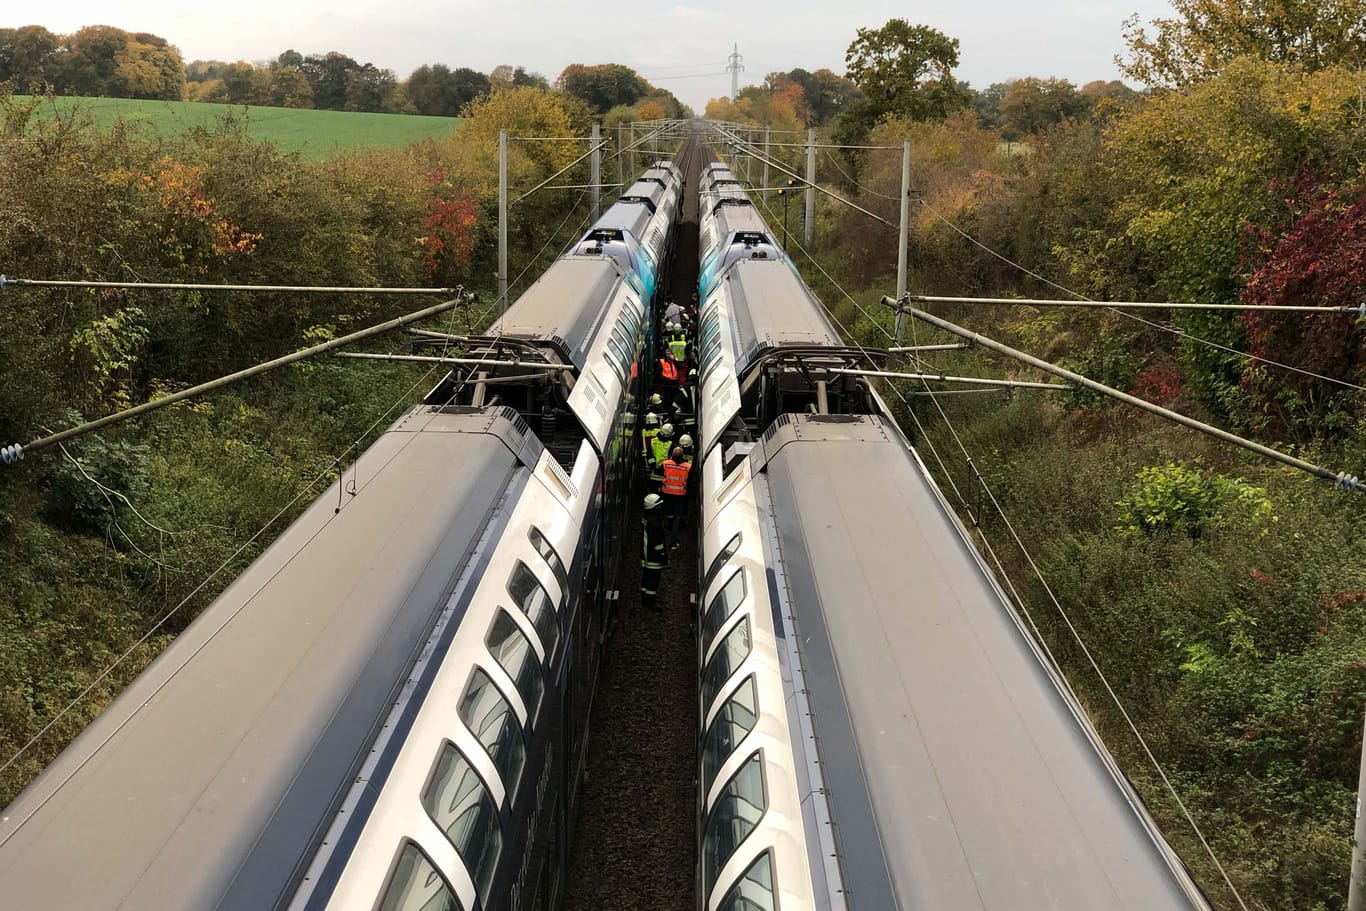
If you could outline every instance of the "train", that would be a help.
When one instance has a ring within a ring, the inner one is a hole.
[[[719,160],[706,167],[701,183],[699,272],[701,580],[697,605],[699,698],[698,911],[981,909],[988,911],[1210,909],[1206,899],[1103,744],[1073,693],[996,582],[917,452],[865,375],[869,353],[845,344],[729,167]]]
[[[359,456],[355,464],[218,596],[0,816],[0,894],[7,909],[211,909],[524,910],[559,908],[603,636],[623,557],[621,516],[640,461],[629,444],[647,366],[660,272],[670,260],[683,180],[676,163],[656,161],[481,337],[437,338],[461,351],[452,370]]]

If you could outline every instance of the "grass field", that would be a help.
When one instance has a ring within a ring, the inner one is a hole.
[[[109,127],[119,118],[131,123],[145,123],[164,134],[171,134],[202,125],[210,125],[226,114],[244,118],[253,136],[278,143],[282,148],[315,158],[327,157],[335,152],[364,147],[401,147],[422,139],[447,135],[460,126],[457,118],[411,115],[347,112],[186,102],[153,101],[109,98],[59,97],[44,105],[44,110],[57,109],[65,113],[75,108],[87,111],[99,127]]]

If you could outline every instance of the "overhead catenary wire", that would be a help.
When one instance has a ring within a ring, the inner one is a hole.
[[[373,287],[351,286],[317,286],[238,284],[152,282],[141,281],[133,282],[107,281],[16,279],[0,275],[0,291],[7,287],[115,289],[283,293],[374,294],[421,295],[448,295],[456,292],[456,288]]]
[[[1147,326],[1235,356],[1300,374],[1321,381],[1360,391],[1366,391],[1366,387],[1350,382],[1240,350],[1191,333],[1183,329],[1167,326],[1121,309],[1126,303],[1097,301],[1047,278],[998,252],[977,239],[932,207],[921,195],[916,201],[929,213],[966,240],[1015,269],[1087,304],[1111,310],[1119,315]],[[1270,309],[1275,305],[1259,306],[1227,305],[1190,305],[1182,303],[1175,306],[1166,305],[1169,309],[1248,310]],[[894,200],[854,180],[840,167],[841,172],[859,190]],[[1359,308],[1344,308],[1339,311],[1330,311],[1326,308],[1305,308],[1309,310],[1348,313],[1357,312],[1366,317],[1366,302]]]
[[[1352,491],[1366,491],[1366,485],[1360,485],[1357,478],[1344,472],[1335,472],[1208,424],[1105,385],[1036,357],[891,298],[884,297],[882,301],[919,320],[986,348],[1078,385],[1154,414],[1210,436],[1326,480]]]
[[[1180,302],[1068,300],[1029,298],[963,297],[915,294],[910,296],[910,300],[930,303],[971,304],[1044,307],[1049,306],[1106,309],[1124,308],[1133,309],[1210,311],[1260,311],[1334,314],[1355,313],[1366,318],[1366,302],[1356,307],[1336,306],[1220,304],[1204,304]]]
[[[60,710],[35,734],[0,766],[1,774],[37,744],[57,723],[79,704],[158,631],[280,519],[290,511],[306,493],[312,490],[352,452],[356,450],[367,436],[440,368],[441,364],[432,364],[415,382],[402,393],[338,456],[333,465],[319,472],[253,534],[217,566],[184,598],[160,616],[146,632],[102,671],[79,693]],[[537,260],[574,211],[572,207],[569,213],[542,248],[523,269],[514,282],[519,281]],[[168,676],[167,683],[198,654],[198,650]],[[455,308],[451,306],[452,323],[445,334],[448,340],[454,338],[454,321]],[[468,374],[451,394],[451,402],[468,382]],[[399,451],[407,448],[420,434],[409,434]],[[18,822],[7,838],[17,833],[27,820]],[[52,792],[54,796],[66,784],[64,779]],[[204,644],[216,637],[221,627],[209,635]],[[92,758],[104,744],[98,744],[87,759]],[[436,416],[434,412],[423,425],[424,430]],[[480,361],[486,359],[492,351],[491,346]],[[449,345],[443,345],[441,352],[443,357]],[[338,474],[339,482],[345,471],[343,467]],[[496,342],[501,335],[501,330],[492,339]],[[575,206],[586,195],[582,192]],[[388,466],[387,462],[380,469],[380,473]],[[286,563],[302,550],[302,546]],[[492,308],[483,315],[490,316]]]
[[[789,167],[779,159],[761,152],[752,144],[737,137],[728,137],[728,140],[738,147],[745,145],[744,154],[761,161],[767,161],[769,166],[799,181],[801,188],[805,189],[808,185],[805,177]],[[894,223],[846,198],[817,184],[810,184],[812,189],[841,203],[883,224],[893,228],[897,227]]]
[[[567,172],[576,165],[582,162],[598,151],[612,144],[612,140],[610,136],[600,142],[531,189],[521,195],[510,203],[509,207],[519,204],[538,191],[550,185],[553,181]],[[618,156],[656,138],[671,126],[667,122],[662,125],[654,128],[632,143],[616,151],[613,155]]]
[[[56,433],[37,438],[26,444],[13,444],[0,448],[0,461],[7,465],[17,463],[29,453],[36,452],[65,441],[261,374],[317,355],[356,341],[360,341],[453,309],[469,301],[461,291],[451,300],[309,347],[195,386]]]
[[[1235,356],[1300,374],[1322,381],[1360,391],[1366,391],[1366,387],[1341,379],[1324,375],[1302,368],[1250,353],[1198,336],[1179,328],[1168,326],[1126,311],[1112,304],[1096,301],[1117,314],[1150,327]],[[920,198],[919,203],[935,217],[962,237],[991,255],[1022,272],[1082,301],[1093,302],[1093,299],[1053,281],[997,252],[962,229],[929,205],[924,199]]]

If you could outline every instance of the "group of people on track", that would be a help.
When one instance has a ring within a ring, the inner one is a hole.
[[[694,347],[697,310],[697,294],[687,306],[668,300],[656,329],[656,365],[654,385],[648,398],[641,436],[642,453],[647,477],[647,494],[644,501],[641,597],[642,607],[655,609],[659,584],[671,550],[676,549],[687,524],[697,428],[697,376]]]

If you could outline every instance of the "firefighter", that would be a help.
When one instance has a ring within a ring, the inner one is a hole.
[[[677,393],[674,398],[672,421],[675,425],[677,431],[681,433],[694,433],[696,429],[696,411],[697,391],[695,382],[684,385]]]
[[[641,563],[641,607],[653,610],[657,609],[657,595],[662,572],[668,561],[668,552],[665,542],[665,533],[663,513],[661,507],[663,502],[660,495],[651,492],[644,499],[642,520],[643,532]]]
[[[688,339],[680,323],[675,322],[670,325],[670,334],[668,342],[669,351],[675,361],[681,363],[686,363],[689,345]]]
[[[681,446],[675,446],[672,451],[668,460],[662,465],[663,481],[661,492],[664,500],[669,521],[668,540],[668,549],[672,550],[678,546],[679,534],[686,517],[688,497],[688,479],[692,463],[684,460],[684,451]]]
[[[674,426],[670,424],[664,424],[651,444],[651,455],[652,461],[650,466],[649,475],[652,491],[657,492],[663,482],[663,465],[669,458],[671,450],[674,445]]]
[[[652,411],[646,414],[644,422],[644,428],[641,435],[643,457],[648,471],[652,467],[653,459],[653,443],[660,429],[660,417]]]

